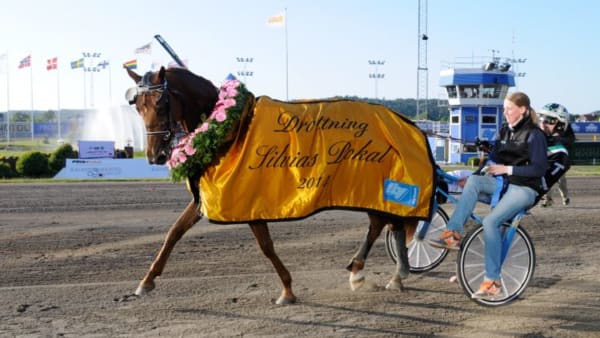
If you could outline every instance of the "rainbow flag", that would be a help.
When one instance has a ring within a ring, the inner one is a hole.
[[[137,69],[137,59],[133,59],[135,60],[131,60],[124,63],[123,66],[128,69]]]

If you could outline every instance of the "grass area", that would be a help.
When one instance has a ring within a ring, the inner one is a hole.
[[[0,141],[0,157],[18,157],[25,152],[34,151],[38,151],[49,154],[53,152],[63,143],[56,138],[38,138],[32,139],[20,138],[12,141],[7,144],[6,140]],[[145,158],[145,151],[134,151],[134,158]],[[77,149],[77,142],[71,142],[72,147]]]
[[[577,177],[596,176],[600,176],[600,165],[573,165],[567,173],[567,177]],[[477,168],[464,165],[440,165],[440,167],[446,171],[459,170],[474,170]]]
[[[7,145],[5,141],[0,143],[0,157],[4,157],[19,156],[24,153],[30,151],[38,151],[49,154],[53,152],[59,145],[56,139],[48,139],[40,138],[35,140],[27,139],[20,139]],[[600,165],[574,165],[567,173],[567,177],[579,177],[600,176]],[[50,178],[31,179],[25,178],[16,178],[12,179],[0,179],[0,184],[5,183],[48,183],[67,182],[90,181],[88,180],[57,180]],[[441,167],[446,171],[466,169],[467,170],[475,170],[475,168],[465,165],[448,165],[442,164]],[[134,151],[134,158],[145,158],[145,152],[141,151]],[[135,181],[169,181],[169,179],[140,179]],[[133,181],[131,180],[100,180],[103,181]],[[75,147],[77,144],[71,144]]]

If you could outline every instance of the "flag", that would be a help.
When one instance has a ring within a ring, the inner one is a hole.
[[[150,42],[140,47],[135,49],[135,54],[151,54],[151,43],[153,42]]]
[[[275,15],[268,18],[267,23],[267,25],[272,26],[283,26],[285,23],[285,15],[281,13],[276,15]]]
[[[71,62],[71,67],[72,69],[83,68],[84,66],[84,59],[82,58],[79,59]]]
[[[99,63],[98,63],[97,67],[102,69],[104,69],[109,66],[109,62],[106,60],[103,61]]]
[[[18,68],[21,69],[26,67],[30,67],[31,65],[31,55],[28,55],[28,56],[22,59],[19,64]]]
[[[123,64],[124,67],[128,69],[137,69],[137,59],[133,59],[133,60],[128,61]]]
[[[48,71],[52,70],[57,69],[57,57],[52,58],[47,60],[47,65],[46,67]]]

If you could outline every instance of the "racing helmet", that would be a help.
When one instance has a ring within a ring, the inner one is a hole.
[[[546,123],[556,124],[555,129],[560,132],[565,131],[568,125],[569,117],[569,113],[567,109],[563,105],[556,103],[549,103],[542,107],[540,111],[537,112],[540,119],[544,119]]]

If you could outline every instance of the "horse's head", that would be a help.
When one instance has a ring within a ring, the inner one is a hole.
[[[147,139],[146,155],[150,164],[164,164],[169,159],[176,134],[182,132],[188,133],[192,131],[209,115],[218,99],[218,92],[216,87],[209,81],[192,73],[186,69],[161,67],[158,72],[149,72],[142,76],[127,68],[128,75],[136,82],[136,86],[126,91],[126,98],[130,104],[134,103],[145,124]]]

